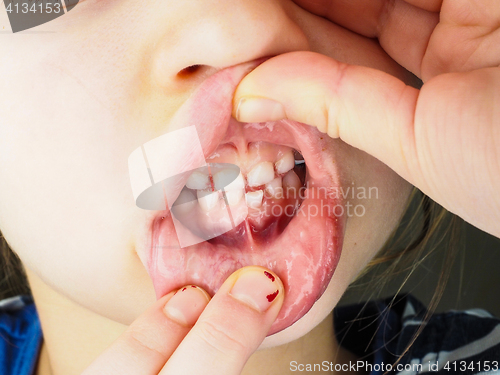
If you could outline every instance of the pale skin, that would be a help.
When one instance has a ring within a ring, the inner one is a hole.
[[[45,185],[41,174],[38,189],[49,202],[70,206],[71,198],[49,196],[59,173],[64,170],[68,196],[89,196],[84,186],[79,192],[78,185],[94,181],[97,163],[85,162],[95,155],[98,160],[109,160],[104,146],[113,143],[117,166],[136,145],[135,137],[145,141],[162,133],[162,127],[197,84],[216,69],[266,56],[279,55],[257,68],[240,84],[234,99],[234,116],[244,115],[244,109],[237,110],[241,97],[266,98],[283,103],[284,113],[273,111],[272,116],[291,118],[311,125],[376,157],[444,205],[481,228],[497,235],[499,210],[495,195],[498,160],[488,142],[498,143],[498,112],[494,104],[499,92],[497,51],[470,48],[475,54],[459,49],[441,57],[424,52],[430,35],[429,49],[444,53],[443,46],[458,46],[463,28],[458,27],[446,33],[446,18],[442,18],[445,27],[436,26],[440,2],[424,1],[429,12],[419,10],[417,0],[407,13],[398,11],[408,3],[400,1],[388,9],[382,25],[377,24],[384,1],[373,3],[373,13],[364,11],[365,22],[358,22],[358,6],[365,9],[367,2],[302,1],[303,10],[291,3],[270,1],[259,7],[253,2],[232,2],[246,17],[227,16],[227,4],[198,2],[196,7],[185,6],[176,17],[157,3],[136,13],[134,31],[143,35],[143,46],[118,22],[113,24],[115,33],[101,35],[83,25],[95,9],[83,4],[72,20],[70,14],[53,23],[54,27],[81,33],[73,46],[62,32],[45,44],[47,51],[32,52],[41,36],[23,35],[26,49],[19,47],[19,39],[6,46],[20,60],[30,53],[32,67],[15,68],[2,60],[1,68],[19,80],[24,73],[36,84],[42,84],[35,68],[56,66],[52,83],[64,89],[58,100],[71,108],[86,108],[86,122],[73,118],[71,125],[49,116],[42,104],[36,114],[46,118],[56,135],[69,128],[66,141],[74,145],[72,129],[80,140],[80,129],[98,134],[103,147],[81,147],[87,158],[80,162],[81,154],[71,159],[85,176],[80,180],[58,155],[39,159],[51,181]],[[36,375],[85,374],[127,373],[136,374],[202,373],[287,373],[290,360],[306,362],[329,360],[340,364],[354,359],[353,355],[340,348],[333,336],[330,312],[344,291],[389,236],[403,210],[411,186],[372,157],[346,145],[344,157],[368,168],[358,171],[363,185],[377,185],[386,197],[370,206],[372,215],[348,225],[342,258],[328,289],[309,314],[290,329],[265,340],[264,349],[256,352],[281,305],[282,293],[263,314],[227,294],[235,279],[231,276],[207,305],[195,325],[180,323],[162,311],[174,292],[154,302],[151,285],[139,262],[119,258],[128,268],[125,278],[134,282],[103,283],[96,263],[92,277],[102,283],[66,285],[72,278],[45,266],[32,248],[47,252],[61,269],[75,270],[54,241],[46,240],[53,225],[44,229],[44,222],[31,225],[30,218],[53,212],[52,220],[68,238],[61,246],[73,246],[81,257],[97,248],[93,256],[106,268],[106,254],[121,253],[133,242],[114,243],[141,221],[129,206],[121,212],[111,197],[125,202],[128,192],[109,181],[95,195],[106,199],[96,210],[83,211],[79,232],[67,222],[68,213],[38,199],[36,204],[29,200],[31,216],[16,214],[24,208],[6,202],[20,188],[7,170],[2,177],[11,182],[3,191],[1,230],[25,263],[46,338]],[[172,57],[145,66],[138,51],[151,51],[144,46],[161,46],[171,26],[206,16],[209,9],[215,44],[197,45],[194,36],[180,33],[182,43],[198,53],[194,58],[163,45],[164,50],[152,50]],[[458,94],[455,85],[469,93],[472,88],[478,94],[458,105],[475,120],[478,112],[491,115],[480,123],[486,130],[471,138],[470,122],[461,117],[440,123],[458,130],[455,137],[440,138],[415,129],[431,129],[442,110],[453,116],[445,104],[420,111],[427,94],[429,102],[451,100]],[[13,111],[7,122],[26,132],[0,127],[3,150],[14,141],[36,149],[36,142],[25,135],[36,130],[20,111]],[[59,85],[58,76],[64,66],[55,64],[69,54],[62,46],[79,51],[82,47],[89,48],[74,64],[82,73],[76,86]],[[172,90],[153,92],[141,87],[141,101],[136,101],[127,77],[152,76]],[[23,159],[23,146],[0,155],[1,166],[13,165],[19,172],[28,165],[27,177],[37,173],[29,170],[29,159]],[[449,186],[450,181],[480,182],[483,176],[492,179],[471,206],[467,199],[477,186]],[[421,92],[403,84],[411,78],[383,53],[382,48],[394,59],[426,82]],[[477,158],[466,164],[450,155],[461,144],[463,135]],[[478,46],[499,44],[493,21],[483,26]],[[442,16],[449,15],[453,25],[461,25],[453,16],[464,13],[465,2],[443,3]],[[194,63],[205,65],[203,70],[185,80],[173,79],[178,71]],[[383,48],[315,16],[316,13],[368,37],[378,37]],[[100,7],[98,23],[120,11],[116,3]],[[1,102],[27,95],[29,85],[22,91],[13,84]],[[402,17],[414,20],[413,29],[403,33],[397,29]],[[111,223],[105,233],[99,229],[116,219],[108,211],[128,219],[119,227]],[[77,105],[63,95],[72,89],[76,95],[83,86],[85,95],[77,98]],[[92,99],[107,108],[102,113],[83,106]],[[493,2],[481,20],[498,20]],[[421,134],[424,146],[416,150],[404,145],[421,144],[407,134]],[[442,152],[443,160],[436,158],[432,142],[451,149]],[[392,75],[365,68],[340,65],[338,61],[374,67]],[[136,46],[137,61],[119,51]],[[87,288],[102,290],[102,298],[85,295]],[[126,122],[123,103],[127,105],[136,121]],[[127,173],[114,171],[121,187]],[[259,16],[267,28],[261,36],[262,25],[252,28]],[[46,138],[47,148],[58,150],[58,144]],[[220,39],[228,29],[242,32]],[[267,112],[253,113],[263,120],[270,119]],[[142,16],[158,17],[152,21],[140,23]],[[401,46],[413,46],[410,52],[399,53]],[[117,128],[135,131],[114,133],[113,119]],[[464,66],[453,66],[450,62],[468,61]],[[374,177],[368,173],[375,166],[379,173]],[[101,46],[115,46],[111,54]],[[337,73],[345,72],[340,86]],[[35,239],[19,228],[24,225]],[[93,219],[100,225],[85,226]],[[111,280],[123,275],[111,272]],[[143,25],[153,24],[155,33]],[[459,70],[465,72],[451,75],[445,73]],[[147,70],[162,63],[162,69]],[[440,93],[452,84],[454,90]],[[284,35],[295,36],[283,43]],[[214,54],[213,45],[223,46]],[[155,113],[144,121],[143,114]],[[318,100],[304,102],[304,96]],[[95,236],[86,242],[90,232]]]

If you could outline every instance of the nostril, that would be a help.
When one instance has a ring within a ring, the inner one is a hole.
[[[209,65],[199,64],[195,64],[186,67],[178,72],[176,75],[176,79],[179,84],[184,85],[196,85],[200,83],[218,71],[218,69]]]
[[[197,64],[196,65],[192,65],[185,68],[181,70],[177,73],[177,76],[180,78],[185,78],[189,77],[194,74],[199,72],[202,68],[204,66]]]

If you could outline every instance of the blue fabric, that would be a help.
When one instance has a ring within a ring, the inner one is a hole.
[[[42,333],[38,316],[35,306],[31,297],[27,296],[19,296],[0,301],[0,375],[33,375],[35,371],[40,349],[43,339]]]
[[[375,365],[385,364],[385,371],[376,371],[376,365],[369,375],[380,375],[384,374],[388,364],[394,364],[398,359],[401,366],[422,365],[419,371],[398,371],[396,367],[388,374],[406,374],[427,373],[432,375],[457,374],[464,375],[481,374],[487,371],[488,375],[500,374],[500,320],[483,310],[478,309],[462,311],[451,311],[433,315],[425,322],[427,311],[424,305],[410,295],[404,295],[399,297],[359,304],[339,307],[334,310],[334,320],[336,336],[340,344],[366,362]],[[420,327],[423,327],[410,349],[406,350]],[[489,370],[484,366],[489,366]]]
[[[335,333],[340,344],[371,365],[382,364],[394,364],[398,358],[400,364],[420,364],[425,366],[417,373],[426,373],[430,375],[459,374],[469,375],[484,373],[484,364],[489,363],[492,371],[488,375],[500,374],[500,320],[481,310],[453,311],[433,315],[423,326],[423,330],[407,352],[406,348],[421,325],[427,312],[426,307],[410,295],[369,302],[363,304],[338,307],[334,310]],[[0,301],[0,375],[33,375],[35,370],[43,338],[39,320],[32,298],[28,296],[19,296],[6,300]],[[386,372],[374,370],[369,375],[381,375]],[[399,374],[411,375],[418,372],[405,371]],[[389,374],[398,373],[395,368]],[[434,368],[424,367],[434,365]]]

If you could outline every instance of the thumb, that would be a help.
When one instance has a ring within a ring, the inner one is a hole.
[[[320,131],[369,153],[387,164],[398,173],[408,180],[412,180],[411,171],[407,163],[408,159],[405,155],[409,150],[412,123],[419,91],[406,85],[398,79],[375,69],[345,64],[323,55],[311,52],[293,52],[275,57],[265,62],[245,77],[236,90],[234,100],[233,116],[241,122],[259,122],[280,120],[285,118],[317,127]]]
[[[495,101],[500,95],[500,68],[491,68],[469,72],[444,74],[426,82],[420,91],[384,72],[365,67],[344,64],[326,56],[310,52],[292,52],[269,59],[243,79],[236,90],[233,105],[233,117],[242,122],[259,122],[289,119],[317,127],[319,131],[326,133],[368,153],[386,164],[402,177],[449,210],[474,225],[496,236],[500,236],[500,200],[496,191],[500,185],[500,163],[496,151],[500,145],[500,133],[497,126],[500,110]]]

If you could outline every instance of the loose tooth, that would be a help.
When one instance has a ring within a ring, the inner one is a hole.
[[[270,197],[283,198],[282,178],[281,177],[277,177],[270,182],[266,184],[266,192]]]
[[[264,185],[272,181],[275,177],[274,168],[273,163],[267,161],[259,163],[255,166],[250,171],[247,176],[248,185],[252,187]]]
[[[262,189],[257,191],[251,192],[246,193],[245,197],[247,206],[251,208],[260,208],[262,205],[263,197],[263,193]]]
[[[174,204],[172,208],[174,214],[180,215],[188,213],[192,210],[196,203],[196,197],[192,191],[186,189],[183,189]]]
[[[219,196],[217,190],[216,192],[212,192],[205,190],[198,190],[197,193],[198,202],[200,206],[201,209],[206,212],[210,211],[215,208],[218,202]]]
[[[287,151],[275,164],[276,170],[278,174],[283,174],[289,171],[294,168],[295,164],[295,161],[294,156],[292,151]]]
[[[199,171],[194,171],[187,180],[186,185],[189,189],[197,190],[201,190],[206,189],[210,187],[210,183],[209,176],[206,174]]]
[[[241,190],[245,189],[245,180],[241,172],[230,184],[226,184],[228,180],[229,180],[234,176],[234,172],[228,171],[220,171],[213,176],[214,186],[216,190],[221,190],[223,187],[225,191],[236,190]]]
[[[292,197],[297,198],[299,195],[299,191],[301,186],[301,182],[300,179],[297,175],[293,170],[290,170],[283,178],[283,187],[288,197]]]
[[[235,190],[233,190],[225,191],[227,201],[230,206],[236,206],[241,200],[243,196],[243,190],[239,189]]]

